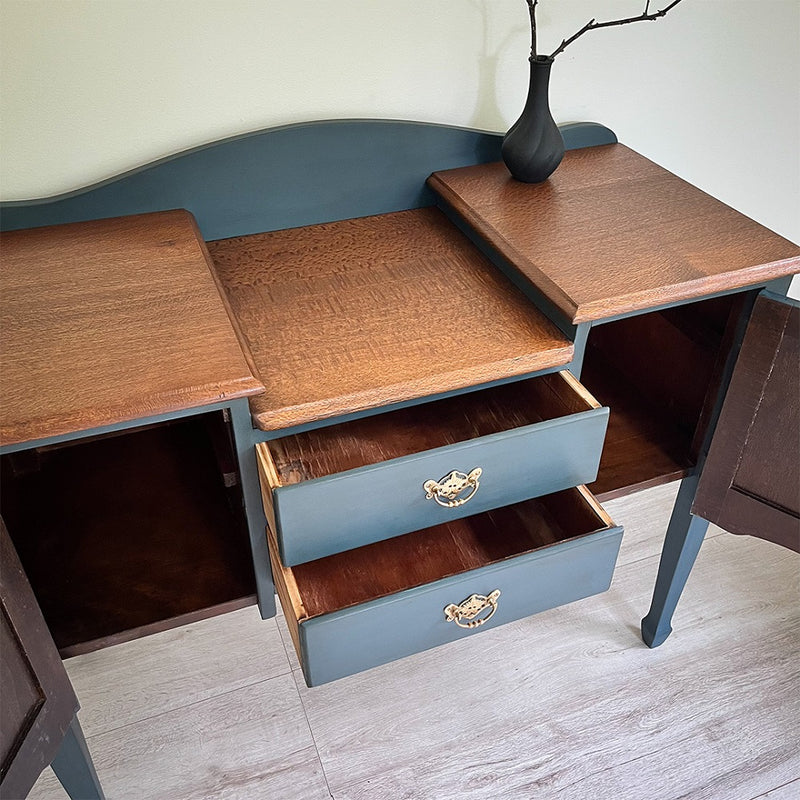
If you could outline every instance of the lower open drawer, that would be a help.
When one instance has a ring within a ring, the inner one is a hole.
[[[578,487],[287,568],[280,561],[273,533],[269,535],[274,578],[308,686],[322,684],[489,628],[604,591],[609,587],[623,533],[584,487]]]

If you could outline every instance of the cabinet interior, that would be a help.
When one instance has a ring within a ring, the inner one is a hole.
[[[714,405],[725,361],[730,350],[745,295],[730,295],[597,325],[590,330],[581,381],[599,402],[610,407],[609,423],[597,480],[588,487],[602,501],[683,477],[694,466]]]
[[[240,490],[236,477],[236,461],[221,411],[144,428],[2,456],[0,471],[3,516],[54,639],[63,657],[75,655],[255,603],[255,587]]]

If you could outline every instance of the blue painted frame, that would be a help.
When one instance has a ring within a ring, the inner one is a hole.
[[[54,773],[71,800],[105,800],[105,796],[98,777],[81,727],[76,715],[66,732],[58,751],[51,764]]]

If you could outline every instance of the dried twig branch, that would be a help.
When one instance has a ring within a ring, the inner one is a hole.
[[[641,15],[628,18],[599,22],[594,19],[590,20],[587,24],[572,36],[562,41],[558,48],[548,57],[552,59],[559,54],[570,44],[578,38],[589,31],[607,27],[616,26],[642,21],[653,21],[665,15],[682,0],[674,0],[661,10],[653,12],[649,11],[651,0],[646,0],[644,11]],[[531,7],[531,0],[527,0],[531,16],[532,27],[535,32],[535,21],[534,17],[536,1]]]
[[[538,3],[538,0],[526,0],[529,10],[531,30],[531,59],[535,59],[537,56],[537,32],[536,11],[536,7]]]

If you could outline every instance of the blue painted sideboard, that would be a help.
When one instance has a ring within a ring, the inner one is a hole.
[[[297,125],[251,134],[193,150],[64,197],[1,205],[1,228],[47,238],[55,225],[70,224],[78,237],[88,222],[184,207],[196,218],[207,264],[247,363],[264,392],[67,430],[49,438],[4,443],[4,458],[40,457],[55,447],[89,448],[127,430],[131,435],[209,413],[218,432],[203,446],[226,481],[249,546],[261,614],[274,615],[272,574],[310,686],[603,590],[610,582],[622,533],[600,506],[602,500],[669,480],[683,480],[671,529],[691,527],[689,507],[755,296],[766,287],[781,293],[800,266],[799,249],[626,148],[603,126],[582,123],[562,128],[568,151],[561,168],[543,185],[517,184],[499,162],[500,135],[419,123],[349,120]],[[158,621],[105,638],[105,643],[171,623]],[[656,613],[669,616],[677,597]],[[645,625],[647,643],[659,644]]]

